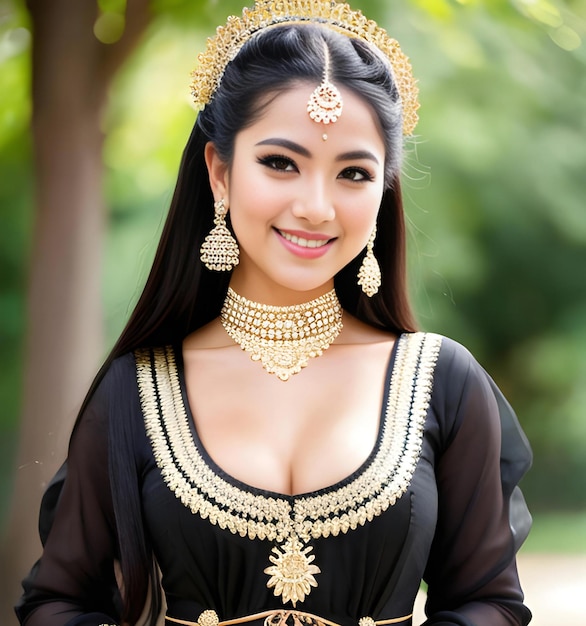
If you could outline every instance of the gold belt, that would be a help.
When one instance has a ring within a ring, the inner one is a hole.
[[[187,626],[232,626],[264,618],[264,626],[341,626],[336,623],[309,613],[295,610],[271,610],[220,622],[217,613],[212,610],[206,610],[201,614],[196,622],[166,616],[165,620]],[[414,615],[410,614],[405,616],[383,620],[375,620],[370,617],[363,617],[358,621],[359,626],[383,626],[405,622]],[[292,621],[288,622],[291,617]]]

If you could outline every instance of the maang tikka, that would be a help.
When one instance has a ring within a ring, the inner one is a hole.
[[[373,251],[376,234],[376,225],[372,231],[366,246],[366,253],[358,272],[358,284],[367,296],[371,297],[377,293],[382,281],[380,267]]]
[[[307,105],[307,111],[311,119],[318,123],[328,124],[336,122],[342,113],[343,105],[342,97],[340,91],[330,82],[330,60],[329,49],[324,41],[324,53],[325,57],[323,78],[321,83],[312,93]],[[324,135],[324,141],[328,136]]]
[[[243,9],[241,16],[230,16],[225,26],[218,27],[215,36],[209,38],[205,50],[198,56],[198,66],[192,75],[191,91],[194,103],[201,110],[211,102],[222,81],[227,65],[236,57],[243,46],[258,33],[270,28],[291,24],[314,24],[364,42],[379,53],[385,59],[394,78],[400,97],[403,119],[403,132],[405,136],[412,135],[418,120],[418,90],[409,59],[402,51],[398,42],[389,36],[387,32],[375,22],[366,18],[359,10],[353,10],[347,3],[328,0],[256,0],[253,7]],[[323,107],[319,103],[321,93],[316,93],[319,108],[330,112],[330,105]],[[324,80],[320,88],[328,81]]]
[[[200,257],[202,262],[208,270],[223,271],[229,271],[239,263],[239,250],[237,242],[226,225],[226,217],[228,210],[225,205],[224,199],[214,202],[214,222],[215,226],[205,238],[200,250]]]

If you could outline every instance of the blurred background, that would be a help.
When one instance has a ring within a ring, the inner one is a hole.
[[[403,186],[408,219],[412,294],[422,329],[446,334],[465,344],[488,370],[514,406],[535,451],[534,467],[522,485],[534,518],[534,529],[522,551],[521,572],[528,585],[528,604],[543,602],[534,624],[577,626],[585,618],[570,612],[573,598],[586,590],[586,0],[374,0],[351,3],[388,29],[411,59],[420,89],[420,124],[406,151]],[[38,554],[36,520],[41,492],[65,456],[69,430],[87,386],[126,321],[146,277],[171,196],[181,153],[195,118],[188,91],[189,74],[206,39],[230,13],[241,13],[242,2],[202,0],[53,0],[0,0],[0,517],[2,545],[0,624],[14,624],[10,611],[21,578]]]

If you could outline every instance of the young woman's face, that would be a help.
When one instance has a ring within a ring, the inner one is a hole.
[[[375,223],[383,192],[385,152],[384,143],[372,109],[352,91],[341,89],[344,110],[337,122],[329,125],[314,122],[307,113],[307,102],[316,85],[303,83],[278,95],[267,106],[261,118],[237,134],[231,166],[221,163],[211,143],[207,146],[206,155],[215,199],[225,198],[240,250],[240,262],[233,272],[231,286],[240,294],[251,299],[273,304],[287,304],[304,301],[332,289],[334,276],[364,248]]]

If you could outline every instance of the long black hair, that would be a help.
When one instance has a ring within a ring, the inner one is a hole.
[[[250,39],[227,67],[212,101],[200,112],[182,157],[176,188],[151,271],[141,296],[126,326],[96,378],[80,411],[80,416],[104,374],[117,357],[141,347],[179,344],[187,335],[218,316],[231,278],[228,272],[211,272],[202,265],[199,252],[203,239],[213,226],[213,198],[204,157],[205,144],[212,141],[224,163],[231,163],[236,134],[261,116],[267,97],[301,81],[322,82],[326,44],[329,51],[331,81],[350,89],[366,101],[374,110],[386,144],[385,187],[377,221],[377,237],[374,250],[381,268],[382,286],[373,298],[365,297],[357,283],[357,272],[362,259],[362,253],[335,276],[335,287],[343,308],[370,325],[396,333],[416,330],[406,289],[405,228],[399,178],[403,138],[400,98],[387,61],[366,43],[314,25],[284,25],[265,30]],[[140,494],[134,468],[124,461],[125,451],[117,436],[110,444],[113,497],[120,548],[120,566],[124,584],[123,619],[135,624],[148,597],[151,604],[148,622],[154,625],[160,604],[159,584],[151,548],[141,520]]]

